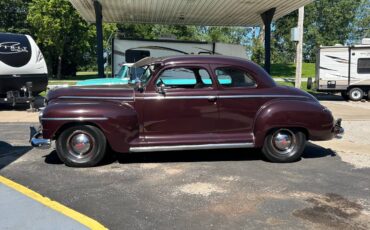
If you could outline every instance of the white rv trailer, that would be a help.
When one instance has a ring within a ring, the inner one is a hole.
[[[317,91],[326,92],[331,92],[333,93],[340,92],[345,99],[349,98],[350,99],[356,101],[362,100],[364,96],[370,97],[370,42],[368,45],[366,39],[363,39],[362,45],[348,46],[343,46],[339,45],[333,46],[323,46],[319,48],[316,66],[316,77],[315,82]]]
[[[190,41],[170,40],[155,40],[118,38],[112,38],[112,73],[117,74],[121,67],[122,63],[133,63],[145,57],[159,57],[175,55],[198,54],[219,54],[243,58],[247,58],[246,49],[241,45],[218,43],[214,43]]]
[[[48,72],[46,63],[41,51],[31,36],[22,34],[0,33],[0,102],[11,103],[14,105],[17,103],[31,102],[33,96],[37,95],[41,92],[46,90],[48,80],[47,76]]]

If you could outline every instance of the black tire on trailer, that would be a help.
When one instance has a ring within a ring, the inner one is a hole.
[[[359,101],[363,99],[364,95],[364,93],[362,89],[357,87],[355,87],[349,90],[349,96],[350,100],[355,101]]]
[[[276,129],[268,133],[268,134],[265,138],[264,144],[262,150],[263,155],[271,162],[284,163],[293,162],[299,160],[305,148],[306,140],[306,135],[301,131],[296,129],[284,128],[280,129]]]
[[[307,89],[312,89],[312,87],[313,81],[311,77],[310,76],[307,80]]]
[[[65,165],[72,167],[90,167],[95,166],[100,163],[106,154],[107,142],[105,136],[102,131],[98,128],[94,126],[90,125],[79,125],[70,127],[62,131],[62,132],[58,137],[56,141],[56,148],[57,154],[61,161],[63,161]]]
[[[347,101],[349,100],[348,92],[346,91],[342,91],[341,94],[342,98]]]

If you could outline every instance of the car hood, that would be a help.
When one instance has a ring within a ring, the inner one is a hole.
[[[100,85],[113,85],[128,84],[129,79],[125,78],[99,78],[95,79],[90,79],[76,82],[76,86],[83,86]]]
[[[102,85],[80,86],[73,86],[62,88],[53,89],[48,92],[46,99],[49,102],[55,99],[72,100],[100,100],[98,99],[112,100],[116,99],[122,101],[133,101],[134,90],[133,86],[127,84],[125,85]]]

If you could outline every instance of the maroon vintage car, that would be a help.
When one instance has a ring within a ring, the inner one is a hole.
[[[99,163],[105,155],[108,146],[116,152],[140,152],[232,148],[261,148],[264,155],[268,160],[276,162],[291,162],[300,158],[307,140],[328,140],[343,133],[339,120],[335,122],[330,111],[324,107],[311,95],[295,88],[277,86],[271,77],[259,66],[247,60],[222,56],[176,56],[161,58],[147,58],[134,65],[146,68],[145,72],[135,85],[72,87],[53,90],[48,93],[46,107],[40,114],[41,129],[37,132],[33,129],[31,143],[37,147],[49,147],[52,140],[56,141],[56,150],[60,159],[68,166],[93,166]]]

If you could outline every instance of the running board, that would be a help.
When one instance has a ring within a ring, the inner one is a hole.
[[[215,144],[211,144],[191,145],[178,145],[160,146],[156,146],[136,147],[130,147],[129,151],[132,152],[145,152],[166,151],[173,151],[194,150],[199,150],[216,149],[220,149],[241,148],[252,148],[254,147],[254,143],[248,142],[250,143],[231,143]]]

